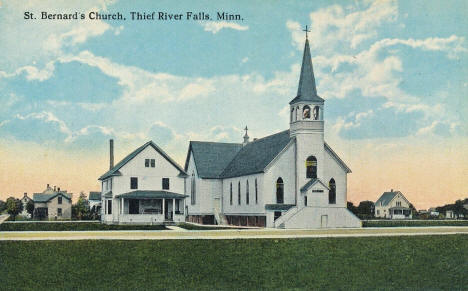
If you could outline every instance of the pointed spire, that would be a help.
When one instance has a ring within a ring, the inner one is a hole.
[[[244,140],[243,145],[247,144],[249,141],[248,130],[247,125],[244,130],[245,130],[245,135],[243,137]]]
[[[307,36],[306,39],[303,56],[301,71],[297,95],[290,103],[291,104],[302,101],[306,101],[323,102],[323,99],[317,95],[317,92],[312,62],[310,51],[309,42]]]

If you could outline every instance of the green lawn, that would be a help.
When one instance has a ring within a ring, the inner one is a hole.
[[[353,290],[394,289],[466,289],[468,285],[468,235],[451,235],[443,236],[295,239],[219,240],[103,241],[23,241],[0,242],[0,281],[2,290],[42,290],[46,289],[81,290],[145,290],[164,289],[185,290],[230,289],[247,290],[270,289],[349,289]]]
[[[96,222],[81,222],[79,223],[75,222],[58,223],[49,222],[51,223],[40,222],[35,223],[6,223],[0,224],[0,231],[81,231],[104,230],[163,230],[168,228],[162,225],[111,225],[103,224]]]
[[[230,230],[241,229],[243,228],[228,227],[210,226],[202,226],[186,223],[180,223],[176,225],[187,230]]]
[[[458,220],[454,221],[454,220],[449,221],[445,220],[381,220],[367,221],[363,220],[363,227],[395,227],[428,226],[468,226],[468,220]]]

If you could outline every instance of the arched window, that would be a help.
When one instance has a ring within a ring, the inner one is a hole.
[[[248,206],[250,198],[249,195],[249,183],[247,179],[246,184],[246,203]]]
[[[281,177],[277,179],[276,184],[276,203],[280,204],[284,203],[284,184],[282,179]]]
[[[297,122],[298,118],[299,107],[296,107],[295,114],[295,119]]]
[[[291,109],[290,118],[290,122],[293,122],[294,110],[294,108]]]
[[[306,177],[316,179],[317,177],[317,159],[313,156],[309,156],[306,161]]]
[[[257,179],[255,179],[255,203],[258,204],[258,188]]]
[[[314,121],[315,120],[319,120],[319,113],[320,115],[319,111],[320,107],[319,106],[315,106],[313,112]]]
[[[311,114],[310,110],[311,111],[309,106],[307,105],[306,104],[303,108],[303,119],[310,119]]]
[[[241,205],[241,195],[240,180],[238,183],[238,205]]]
[[[329,204],[336,204],[336,187],[335,180],[332,178],[329,182],[329,189],[330,187],[329,194]]]
[[[232,181],[230,184],[230,205],[233,205],[233,192]]]
[[[195,178],[194,173],[192,173],[191,182],[191,203],[192,205],[196,203],[196,189]]]

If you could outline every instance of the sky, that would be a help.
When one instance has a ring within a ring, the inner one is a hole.
[[[108,169],[108,139],[114,138],[116,161],[149,140],[154,141],[183,167],[190,140],[241,142],[244,126],[249,126],[249,136],[258,138],[288,129],[288,102],[295,97],[305,39],[304,26],[310,27],[309,38],[318,94],[325,99],[325,139],[353,171],[348,177],[348,199],[356,204],[363,200],[376,201],[384,191],[399,190],[419,209],[451,203],[468,195],[468,84],[467,1],[136,1],[21,1],[1,0],[0,5],[0,189],[0,199],[42,191],[48,183],[75,193],[99,190],[98,177]],[[182,14],[183,20],[131,20],[130,12],[147,12]],[[41,12],[85,14],[86,20],[41,20]],[[88,20],[89,11],[104,14],[120,12],[126,20]],[[210,20],[185,19],[188,12],[209,14]],[[217,12],[240,15],[240,20],[217,20]],[[37,19],[24,19],[24,12],[32,12]]]

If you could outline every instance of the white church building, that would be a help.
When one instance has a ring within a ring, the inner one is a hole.
[[[152,142],[147,143],[132,153],[101,177],[103,198],[102,220],[108,223],[185,221],[208,224],[221,224],[278,228],[320,228],[361,227],[361,221],[347,209],[347,174],[352,171],[324,140],[324,100],[317,93],[308,39],[306,39],[297,96],[290,101],[290,116],[289,129],[266,137],[250,141],[246,130],[243,143],[227,143],[190,141],[184,169],[180,168],[173,160]],[[133,189],[132,178],[138,178],[138,187]],[[164,178],[170,179],[170,187],[164,187]],[[148,159],[152,166],[154,158],[156,167],[146,167]]]

